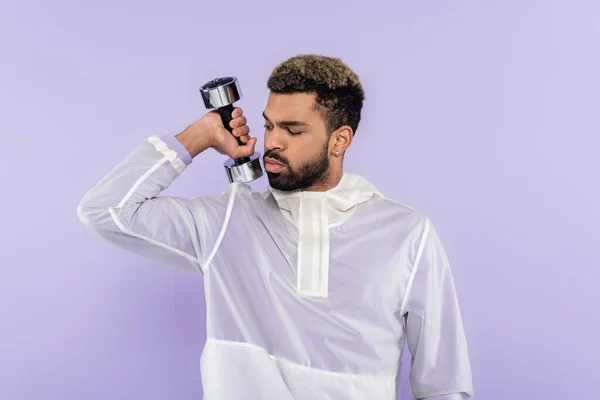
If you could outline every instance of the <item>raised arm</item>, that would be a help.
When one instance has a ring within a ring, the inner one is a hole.
[[[87,228],[113,244],[149,258],[203,276],[203,259],[213,243],[206,243],[207,232],[217,227],[207,226],[212,219],[207,216],[202,200],[160,196],[163,191],[184,172],[194,157],[211,147],[222,153],[236,158],[253,154],[256,138],[249,138],[249,130],[241,109],[235,108],[231,125],[234,135],[240,137],[245,144],[241,146],[223,126],[219,115],[214,112],[208,113],[176,136],[164,137],[153,136],[144,140],[98,183],[82,197],[77,209],[78,217]]]

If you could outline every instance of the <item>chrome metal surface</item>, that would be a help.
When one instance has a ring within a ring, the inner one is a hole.
[[[210,109],[222,107],[233,103],[239,100],[242,96],[241,88],[236,77],[225,77],[211,80],[202,86],[200,90],[205,106]]]

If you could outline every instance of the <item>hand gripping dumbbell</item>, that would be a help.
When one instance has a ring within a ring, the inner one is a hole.
[[[224,126],[231,133],[233,129],[229,125],[232,119],[232,113],[234,109],[233,103],[239,100],[242,96],[240,87],[236,77],[224,77],[212,80],[203,85],[200,90],[206,108],[211,109],[217,109],[221,117]],[[252,156],[226,160],[224,164],[230,183],[236,182],[247,183],[255,180],[263,175],[263,171],[260,162],[260,153],[255,152]],[[243,145],[239,137],[236,137],[238,144]]]

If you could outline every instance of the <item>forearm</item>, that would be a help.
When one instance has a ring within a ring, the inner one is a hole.
[[[176,135],[175,138],[185,149],[192,159],[199,154],[211,147],[210,138],[206,135],[199,135],[189,129],[187,129],[182,132]]]

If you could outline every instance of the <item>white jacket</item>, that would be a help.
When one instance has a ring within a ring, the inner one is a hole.
[[[412,355],[410,382],[412,395],[417,399],[454,400],[473,399],[470,364],[457,297],[447,257],[431,222],[415,210],[386,198],[364,178],[346,172],[338,185],[327,192],[281,192],[270,188],[264,193],[253,192],[248,185],[234,184],[223,194],[190,199],[159,196],[186,168],[191,161],[165,139],[154,136],[144,141],[83,197],[77,211],[81,221],[92,231],[118,246],[204,278],[207,310],[207,339],[200,361],[205,400],[272,400],[347,399],[396,400],[396,381],[405,340]]]

